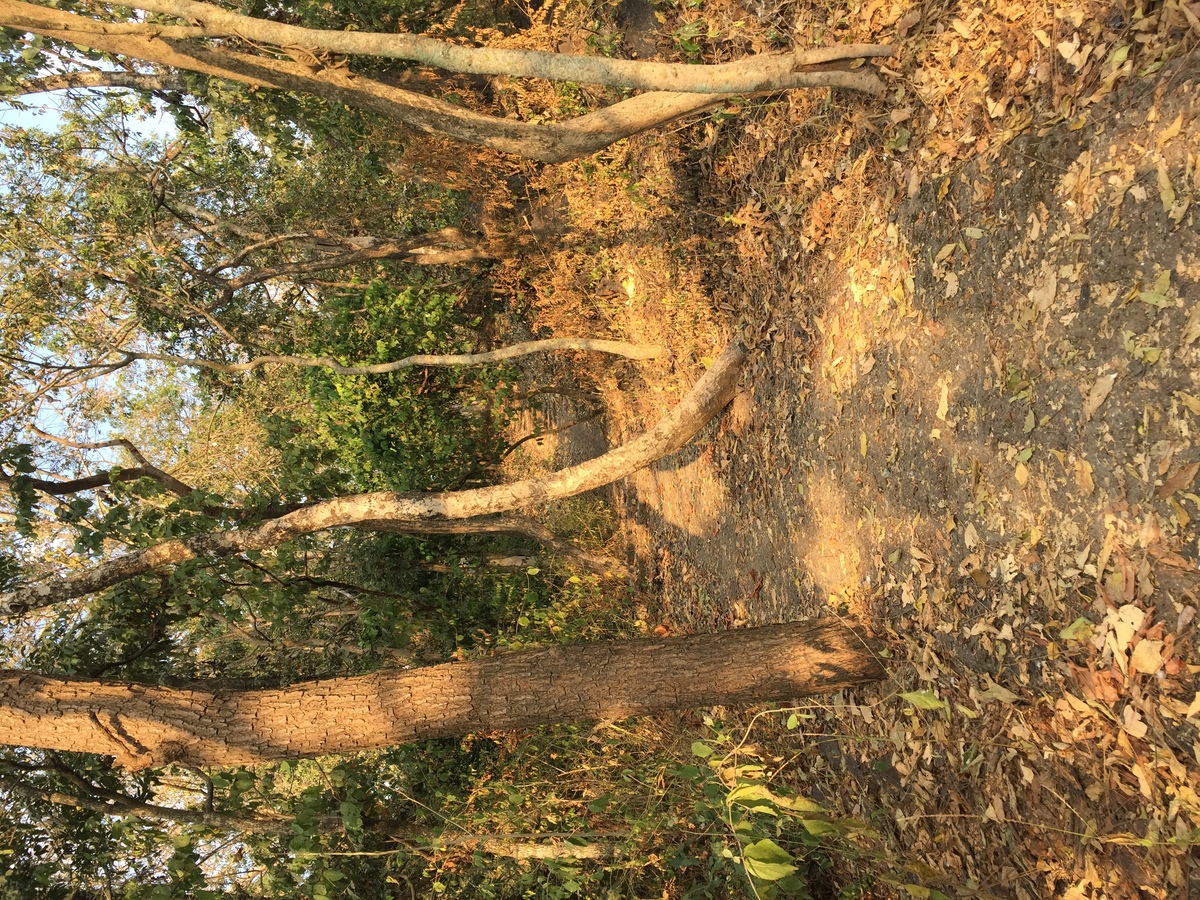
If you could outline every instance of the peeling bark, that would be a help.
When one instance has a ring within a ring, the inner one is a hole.
[[[884,678],[885,672],[861,634],[835,622],[778,625],[706,635],[557,646],[510,653],[488,659],[297,684],[283,689],[234,692],[190,690],[14,672],[0,673],[0,743],[107,755],[131,771],[174,763],[196,766],[231,766],[384,748],[415,740],[460,736],[480,730],[523,730],[550,723],[610,720],[683,708],[786,700],[809,694],[830,692]]]

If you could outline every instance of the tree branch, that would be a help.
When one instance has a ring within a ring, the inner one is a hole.
[[[603,85],[619,88],[705,94],[743,94],[827,85],[821,77],[832,73],[811,71],[811,67],[844,60],[891,55],[891,46],[852,44],[776,56],[759,56],[720,65],[697,65],[574,55],[540,51],[466,47],[419,35],[317,30],[241,15],[223,8],[192,0],[134,0],[133,7],[196,22],[207,37],[239,38],[282,48],[284,52],[304,50],[315,64],[322,65],[316,54],[362,55],[411,61],[461,74],[500,75]],[[196,35],[171,32],[164,26],[146,26],[165,36],[187,37]]]
[[[82,16],[14,0],[0,0],[0,24],[107,52],[239,82],[260,88],[308,93],[349,106],[370,110],[406,123],[421,130],[545,162],[561,162],[589,155],[617,141],[726,101],[728,94],[652,91],[562,124],[528,123],[485,115],[355,74],[344,66],[315,68],[292,61],[199,46],[191,42],[160,37],[171,32],[164,26],[147,25],[114,27]],[[883,86],[873,74],[863,70],[792,73],[787,77],[811,87],[848,87],[877,93]],[[766,57],[767,65],[791,67],[791,57]],[[250,20],[268,26],[274,23]]]
[[[0,789],[33,802],[71,806],[109,815],[149,818],[187,825],[198,825],[242,833],[291,834],[291,817],[278,819],[222,812],[164,807],[146,803],[112,792],[105,792],[107,799],[70,794],[39,788],[22,779],[0,775]]]
[[[415,355],[393,362],[365,365],[344,365],[331,357],[304,357],[285,355],[265,355],[240,363],[227,363],[137,351],[121,351],[136,360],[154,360],[208,369],[228,374],[247,373],[269,364],[282,364],[314,368],[329,368],[336,374],[345,376],[386,374],[411,368],[430,366],[471,366],[498,362],[536,353],[564,350],[584,350],[611,354],[637,360],[655,359],[667,351],[658,345],[639,345],[622,342],[583,338],[555,338],[517,343],[492,351],[463,354]]]
[[[430,493],[383,492],[336,498],[313,504],[254,527],[209,533],[165,542],[115,559],[64,578],[47,579],[0,595],[0,615],[16,615],[98,591],[145,573],[200,557],[214,557],[270,548],[298,536],[339,527],[385,522],[419,528],[515,510],[582,493],[615,481],[681,448],[730,401],[747,356],[747,349],[736,339],[672,411],[644,435],[593,460],[536,479],[458,492]]]
[[[38,93],[74,89],[124,88],[151,91],[186,91],[187,87],[183,80],[171,75],[114,71],[88,71],[84,72],[69,72],[20,82],[8,96],[21,96]]]

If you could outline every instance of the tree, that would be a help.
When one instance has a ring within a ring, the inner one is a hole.
[[[694,706],[763,702],[834,691],[883,678],[884,672],[863,639],[837,622],[772,626],[707,635],[556,647],[505,654],[489,659],[299,684],[277,690],[229,692],[122,684],[12,672],[0,674],[0,743],[112,756],[120,766],[135,770],[178,763],[198,767],[253,765],[265,762],[378,749],[417,740],[460,736],[480,730],[528,730],[538,725],[583,720],[611,720]]]
[[[844,87],[878,93],[883,87],[867,72],[825,69],[830,63],[891,54],[889,46],[851,45],[779,56],[764,56],[722,66],[697,66],[562,55],[542,52],[460,47],[418,35],[319,30],[235,13],[211,4],[179,0],[142,0],[134,7],[158,17],[96,18],[12,0],[1,0],[0,25],[51,40],[49,51],[68,69],[48,79],[24,60],[14,68],[13,93],[56,87],[133,86],[157,91],[172,85],[170,70],[192,72],[262,88],[305,94],[381,114],[415,128],[545,162],[560,162],[592,154],[616,141],[710,107],[734,95],[756,94],[802,87]],[[650,91],[562,124],[535,124],[492,117],[352,72],[344,59],[349,56],[403,60],[460,72],[546,78]],[[83,46],[119,62],[110,76],[107,66],[63,48]],[[40,39],[28,45],[36,57],[47,45]],[[158,69],[154,74],[141,71],[146,64]],[[261,52],[263,45],[279,50]]]

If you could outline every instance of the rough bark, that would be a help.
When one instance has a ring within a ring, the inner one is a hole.
[[[190,690],[14,672],[0,673],[0,743],[110,755],[121,766],[133,770],[176,763],[197,766],[232,766],[382,748],[422,739],[460,736],[479,730],[522,730],[549,723],[610,720],[683,708],[786,700],[809,694],[830,692],[884,678],[885,672],[861,634],[836,622],[779,625],[707,635],[551,647],[511,653],[489,659],[298,684],[285,689],[236,692]]]
[[[485,115],[351,73],[346,65],[329,65],[301,47],[289,48],[305,63],[203,46],[188,39],[208,36],[205,28],[163,26],[138,23],[109,23],[16,0],[0,0],[0,25],[154,64],[192,71],[261,88],[307,93],[352,107],[373,111],[426,131],[543,162],[561,162],[590,155],[615,142],[725,101],[730,94],[651,91],[561,124],[528,123]],[[880,81],[869,72],[836,70],[793,73],[807,78],[807,86],[846,87],[876,93],[883,89]],[[846,52],[858,53],[863,49],[857,44],[847,50],[830,47],[821,60]],[[785,59],[788,69],[796,62],[793,57],[765,58],[772,66]],[[881,47],[871,50],[872,56],[891,51]],[[276,24],[254,19],[255,26]]]
[[[679,449],[730,402],[748,352],[736,339],[681,401],[656,426],[633,441],[589,461],[540,478],[465,491],[438,493],[381,492],[331,499],[291,512],[254,527],[209,533],[180,540],[167,541],[64,578],[47,579],[0,595],[0,615],[17,615],[101,590],[142,574],[200,557],[226,556],[251,550],[265,550],[297,536],[338,527],[355,527],[368,523],[384,523],[417,531],[429,525],[507,512],[578,494],[609,484]]]

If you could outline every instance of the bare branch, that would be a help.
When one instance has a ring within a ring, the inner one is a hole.
[[[330,499],[286,514],[254,527],[209,533],[165,542],[115,559],[64,578],[51,578],[0,595],[0,615],[16,615],[101,590],[144,573],[201,557],[216,557],[270,548],[298,536],[339,527],[353,527],[365,522],[407,524],[415,528],[511,511],[584,492],[615,481],[679,449],[730,401],[747,356],[747,349],[736,339],[672,411],[644,435],[593,460],[536,479],[458,492],[422,493],[382,492]]]
[[[21,96],[45,92],[75,89],[123,88],[151,91],[186,91],[187,87],[181,79],[171,75],[126,72],[122,71],[88,71],[84,72],[69,72],[41,78],[30,79],[20,82],[9,96]]]
[[[485,518],[474,518],[457,521],[428,521],[416,524],[383,520],[359,522],[354,527],[360,530],[403,533],[446,534],[508,533],[522,535],[543,544],[560,557],[586,570],[605,577],[630,578],[631,574],[625,565],[605,555],[591,553],[561,538],[548,528],[529,516],[509,514]]]
[[[122,351],[134,359],[162,361],[208,369],[228,374],[251,372],[265,365],[280,364],[314,368],[329,368],[336,374],[345,376],[385,374],[417,367],[471,366],[498,362],[540,352],[579,350],[606,353],[631,359],[642,360],[657,358],[667,351],[658,345],[639,345],[616,341],[582,338],[555,338],[518,343],[492,351],[466,354],[415,355],[393,362],[365,365],[344,365],[331,357],[304,357],[285,355],[265,355],[240,363],[227,363],[144,352]]]

